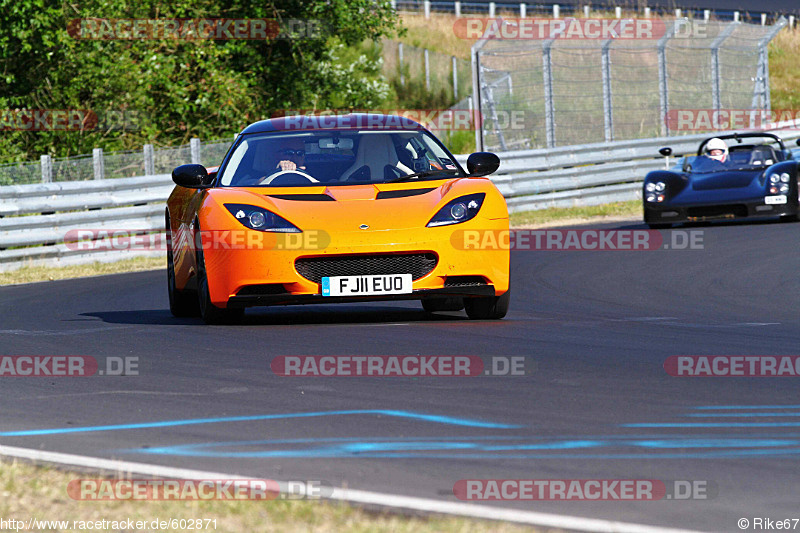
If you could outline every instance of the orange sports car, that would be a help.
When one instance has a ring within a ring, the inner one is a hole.
[[[500,161],[495,154],[480,152],[469,156],[466,172],[436,137],[417,122],[395,115],[352,114],[348,115],[287,117],[256,122],[242,131],[216,170],[194,164],[177,167],[172,174],[176,187],[167,201],[166,224],[168,239],[168,288],[171,313],[176,316],[201,316],[206,323],[234,322],[251,306],[391,300],[420,300],[426,312],[465,310],[472,319],[498,319],[505,316],[509,303],[509,246],[481,246],[509,232],[506,201],[487,176],[498,168]]]

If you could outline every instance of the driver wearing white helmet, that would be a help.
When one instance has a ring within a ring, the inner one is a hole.
[[[706,143],[705,150],[707,157],[713,159],[722,163],[726,163],[728,159],[728,153],[729,153],[727,144],[721,139],[717,138],[712,138]]]

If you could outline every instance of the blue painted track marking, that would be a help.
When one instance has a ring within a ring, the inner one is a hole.
[[[177,420],[153,422],[96,426],[12,431],[8,432],[0,432],[0,437],[31,436],[124,430],[157,428],[190,425],[268,420],[349,415],[383,415],[393,417],[412,419],[442,424],[480,428],[507,429],[519,428],[523,426],[493,423],[475,420],[395,410],[344,410],[338,411],[308,412],[228,417]]]

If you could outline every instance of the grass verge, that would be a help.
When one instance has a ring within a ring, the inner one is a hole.
[[[79,474],[44,466],[37,466],[17,461],[4,461],[0,466],[0,515],[5,521],[12,519],[26,521],[30,519],[69,521],[69,527],[40,527],[37,531],[58,532],[87,531],[73,528],[73,521],[146,521],[149,525],[154,520],[207,519],[216,520],[216,527],[206,531],[231,532],[253,531],[264,532],[299,531],[318,532],[338,531],[361,532],[512,532],[537,531],[532,528],[498,522],[476,520],[454,517],[413,517],[388,513],[370,512],[344,504],[326,501],[293,501],[283,500],[261,501],[106,501],[73,501],[67,493],[67,484],[73,479],[89,479],[99,477],[85,473]],[[170,528],[157,531],[184,531]],[[156,531],[151,529],[139,529],[136,531]]]
[[[111,263],[95,263],[58,267],[36,266],[25,267],[7,272],[0,272],[0,286],[6,285],[35,282],[113,274],[127,272],[145,271],[166,268],[166,257],[138,257]]]
[[[510,223],[512,228],[530,228],[559,225],[576,224],[587,222],[599,222],[642,217],[642,208],[640,199],[630,201],[591,206],[563,208],[551,208],[510,214]]]

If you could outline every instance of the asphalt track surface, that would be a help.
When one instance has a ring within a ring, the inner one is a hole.
[[[648,479],[707,481],[713,497],[705,500],[538,502],[494,502],[487,505],[708,531],[737,531],[738,517],[799,518],[800,401],[796,378],[681,378],[668,376],[662,365],[670,355],[792,355],[800,353],[798,224],[754,223],[694,227],[703,233],[703,250],[615,251],[529,251],[512,253],[513,300],[508,317],[501,321],[469,321],[461,312],[428,317],[415,302],[265,308],[249,311],[243,325],[207,327],[198,320],[172,318],[168,311],[164,271],[0,287],[0,355],[74,355],[139,357],[139,376],[74,378],[2,378],[0,444],[29,448],[283,480],[319,480],[364,490],[454,501],[453,484],[462,479]],[[513,377],[430,378],[276,377],[269,366],[277,355],[415,355],[523,355],[537,367],[530,375]],[[637,223],[603,226],[643,229]]]

